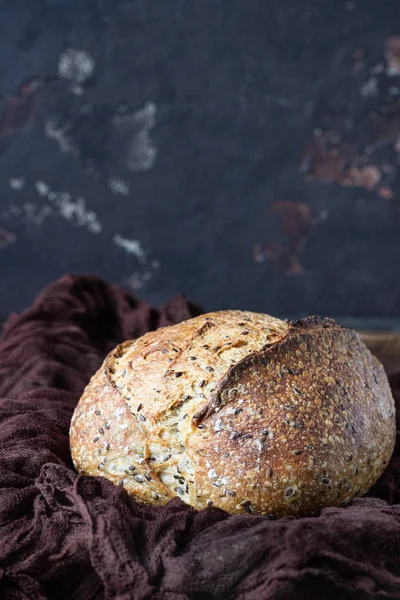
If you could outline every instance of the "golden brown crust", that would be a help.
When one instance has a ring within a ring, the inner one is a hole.
[[[179,325],[152,332],[133,342],[126,342],[110,353],[99,372],[93,377],[77,407],[71,426],[71,447],[76,468],[87,474],[106,476],[143,502],[164,503],[176,494],[197,509],[213,504],[233,513],[245,511],[278,516],[316,513],[324,506],[346,504],[356,495],[362,495],[380,476],[392,453],[395,433],[394,404],[383,368],[369,352],[356,333],[337,326],[333,321],[313,318],[289,324],[267,316],[241,311],[224,311],[200,316]]]

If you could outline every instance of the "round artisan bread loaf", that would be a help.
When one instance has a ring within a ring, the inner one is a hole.
[[[73,460],[79,473],[106,477],[140,501],[160,505],[177,496],[197,509],[213,505],[232,513],[248,512],[271,516],[316,514],[325,506],[343,506],[367,491],[381,475],[391,456],[395,440],[394,402],[383,367],[371,354],[356,332],[342,328],[329,319],[308,318],[294,323],[282,321],[266,315],[240,311],[223,311],[206,314],[147,334],[137,340],[124,342],[108,355],[99,371],[93,376],[77,406],[71,423],[70,440]]]

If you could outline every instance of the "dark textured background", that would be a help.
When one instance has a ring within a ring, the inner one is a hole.
[[[209,309],[244,308],[284,315],[320,314],[395,318],[400,316],[399,239],[400,217],[400,7],[397,0],[301,0],[204,0],[198,1],[93,0],[89,2],[66,0],[6,0],[0,7],[0,265],[0,316],[27,306],[43,285],[66,272],[94,273],[135,290],[156,305],[180,290]]]

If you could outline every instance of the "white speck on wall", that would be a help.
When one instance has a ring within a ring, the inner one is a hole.
[[[125,238],[118,234],[116,234],[113,238],[114,243],[118,246],[122,248],[127,252],[137,257],[139,261],[143,263],[145,260],[145,254],[143,250],[139,241]]]
[[[140,273],[135,271],[130,277],[125,280],[125,285],[132,290],[137,291],[141,289],[147,281],[149,281],[154,275],[150,272]]]
[[[29,202],[25,203],[21,206],[11,205],[1,215],[2,218],[6,218],[20,217],[26,223],[32,223],[40,227],[47,216],[60,216],[75,226],[86,229],[93,234],[99,234],[102,230],[102,225],[98,220],[95,212],[87,209],[85,199],[82,197],[72,198],[70,193],[63,191],[53,191],[46,182],[39,180],[35,182],[36,191],[42,197],[46,199],[51,203],[39,206]],[[125,240],[127,243],[131,240]]]
[[[364,98],[377,96],[378,92],[377,77],[371,77],[361,88],[360,92],[361,94]]]
[[[25,184],[25,180],[23,177],[19,177],[17,178],[10,178],[9,180],[9,184],[11,188],[15,191],[20,191],[24,188]]]
[[[159,268],[161,263],[160,262],[159,260],[153,260],[150,265],[152,269],[156,270],[157,269]]]
[[[50,119],[45,121],[44,128],[44,133],[49,139],[53,140],[57,143],[59,148],[61,152],[68,153],[72,153],[76,156],[79,154],[78,151],[71,142],[68,136],[67,131],[67,127],[59,127],[56,121]]]
[[[60,215],[66,219],[79,227],[83,227],[92,233],[99,234],[102,230],[102,225],[97,219],[96,214],[92,211],[87,211],[85,200],[83,197],[79,197],[74,200],[71,198],[70,194],[63,192],[57,194],[55,202],[59,210]]]
[[[25,209],[27,218],[34,224],[38,226],[41,226],[46,218],[55,215],[51,207],[47,205],[42,206],[38,207],[39,206],[31,205],[28,209],[28,203],[24,205]]]
[[[319,214],[317,218],[318,221],[325,221],[329,218],[330,214],[330,211],[327,209],[323,209]]]
[[[35,187],[39,195],[46,198],[50,190],[49,186],[44,182],[42,181],[36,181],[35,183]]]
[[[130,190],[129,186],[127,182],[121,179],[117,178],[110,178],[108,181],[108,186],[111,191],[116,195],[121,195],[126,196],[128,195]]]
[[[121,114],[115,114],[113,121],[114,125],[122,135],[128,137],[126,153],[126,167],[132,171],[144,171],[150,169],[156,160],[157,150],[150,136],[150,131],[155,125],[156,105],[152,102],[147,102],[142,108],[133,113]]]
[[[53,191],[47,183],[39,180],[35,182],[35,187],[39,195],[47,199],[51,204],[38,207],[27,202],[22,208],[18,207],[12,216],[18,216],[25,215],[27,221],[41,225],[45,217],[49,215],[59,215],[75,226],[87,229],[90,233],[99,234],[102,230],[102,225],[98,220],[95,212],[87,209],[85,198],[81,197],[73,198],[70,193],[63,191]],[[40,214],[35,215],[35,211],[40,211]],[[32,215],[36,218],[28,218]]]
[[[76,85],[71,88],[71,92],[75,95],[78,96],[82,96],[84,93],[84,89],[80,86]]]
[[[386,74],[390,77],[396,77],[400,75],[400,70],[398,65],[396,64],[389,64],[386,69]]]
[[[48,216],[54,216],[54,212],[51,207],[47,205],[41,206],[36,205],[30,202],[26,202],[20,206],[14,205],[10,205],[6,211],[0,216],[4,219],[7,219],[16,217],[20,218],[23,223],[28,224],[32,224],[40,227]]]
[[[384,72],[385,68],[384,64],[382,63],[378,63],[371,68],[370,71],[373,74],[380,74]]]
[[[77,85],[83,84],[93,73],[96,65],[94,60],[87,51],[73,48],[68,48],[60,55],[58,63],[58,76],[61,78],[66,79]]]

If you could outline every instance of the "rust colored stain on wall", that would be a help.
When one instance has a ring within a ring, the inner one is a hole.
[[[400,75],[400,36],[391,36],[386,42],[385,55],[386,57],[388,74],[393,76],[394,75]]]
[[[256,262],[263,262],[267,260],[274,264],[277,271],[288,276],[299,275],[304,272],[304,268],[298,255],[304,247],[307,236],[314,224],[314,220],[309,206],[304,203],[287,200],[281,200],[271,205],[270,212],[278,218],[282,232],[287,238],[287,242],[269,241],[255,245],[253,249],[253,257]]]
[[[354,153],[354,149],[344,143],[334,144],[330,139],[330,134],[322,134],[315,137],[306,148],[302,157],[301,169],[305,174],[306,179],[330,182],[335,182],[347,187],[362,187],[368,190],[376,188],[382,178],[382,174],[379,168],[375,164],[363,165],[362,163],[364,159]]]
[[[16,238],[15,234],[11,232],[0,226],[0,248],[6,247],[7,246],[15,242]]]
[[[352,70],[353,78],[349,78],[348,90],[349,104],[349,113],[357,114],[357,118],[352,123],[350,129],[339,114],[331,121],[328,105],[321,121],[329,121],[329,127],[323,127],[315,131],[313,139],[307,144],[301,155],[300,169],[306,179],[311,181],[332,182],[345,187],[358,187],[375,192],[383,198],[389,200],[399,195],[400,183],[400,175],[398,155],[400,151],[400,36],[392,36],[385,41],[381,62],[367,66],[363,50],[353,52],[354,65]]]
[[[7,102],[4,107],[0,117],[0,136],[4,136],[10,134],[15,130],[27,125],[34,120],[35,102],[35,95],[37,90],[45,82],[40,78],[35,77],[21,84],[16,95],[12,96]]]

